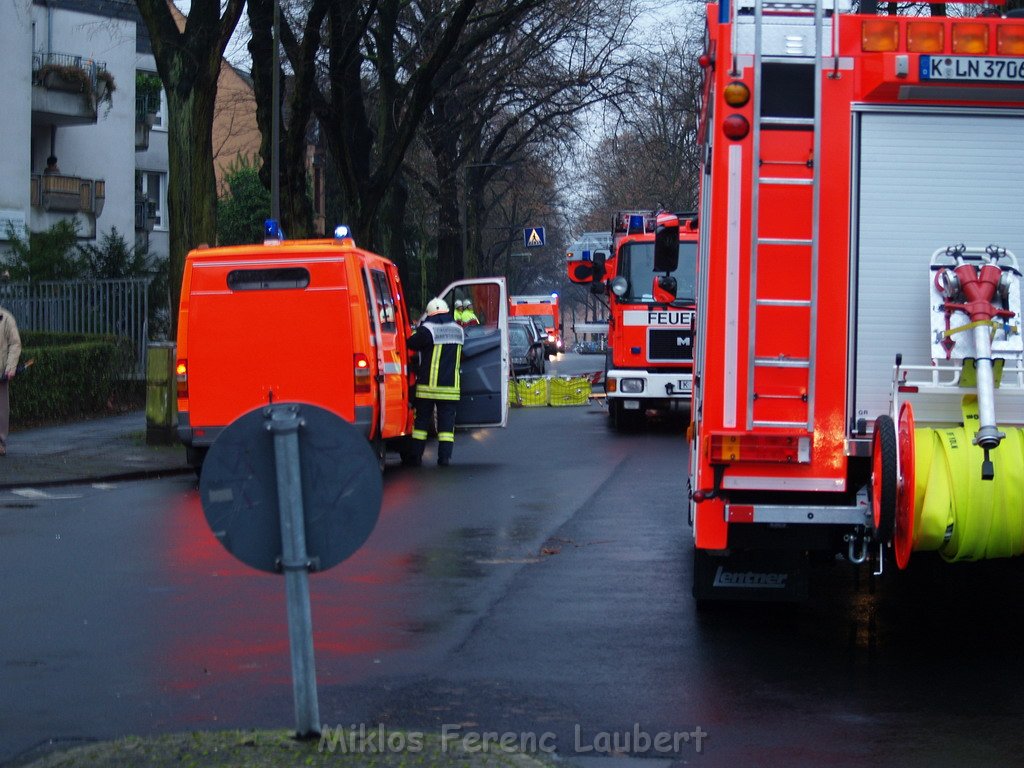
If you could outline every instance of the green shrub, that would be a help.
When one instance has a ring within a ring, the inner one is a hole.
[[[59,421],[106,412],[111,401],[117,396],[121,381],[131,365],[131,341],[120,337],[64,333],[26,332],[22,334],[22,363],[33,359],[35,363],[11,382],[11,421],[18,424]]]

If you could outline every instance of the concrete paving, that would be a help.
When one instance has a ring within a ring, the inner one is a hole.
[[[144,411],[140,411],[60,425],[14,431],[9,435],[6,456],[0,458],[0,488],[52,485],[120,479],[137,479],[192,471],[185,461],[185,451],[182,445],[155,446],[146,444],[146,420]]]

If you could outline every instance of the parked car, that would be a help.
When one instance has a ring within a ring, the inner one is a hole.
[[[546,367],[546,356],[544,346],[543,337],[539,336],[536,328],[530,320],[511,317],[509,321],[509,345],[513,371],[517,375],[543,375]]]

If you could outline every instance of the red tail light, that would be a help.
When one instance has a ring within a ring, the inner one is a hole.
[[[178,398],[188,398],[187,363],[186,359],[179,359],[176,363],[175,368],[176,386]]]
[[[356,353],[354,356],[354,371],[355,393],[367,393],[371,392],[371,371],[368,357],[363,353]]]
[[[719,433],[710,435],[709,446],[711,463],[720,464],[740,461],[753,462],[810,463],[811,436],[805,435],[771,433],[767,434],[749,433]]]

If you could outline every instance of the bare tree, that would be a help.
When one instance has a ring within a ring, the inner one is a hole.
[[[169,166],[168,197],[170,240],[169,266],[172,322],[175,326],[185,258],[189,249],[201,243],[214,243],[216,238],[216,180],[213,161],[212,130],[218,80],[224,51],[242,12],[245,0],[192,0],[191,8],[180,30],[168,0],[135,0],[150,34],[156,66],[167,97]]]
[[[588,214],[581,223],[583,230],[603,230],[609,227],[612,213],[617,210],[665,207],[679,211],[696,209],[700,156],[697,141],[702,75],[697,61],[701,48],[698,40],[674,37],[645,56],[641,66],[640,86],[634,94],[618,103],[614,122],[589,159],[586,176],[589,181],[586,199]]]

